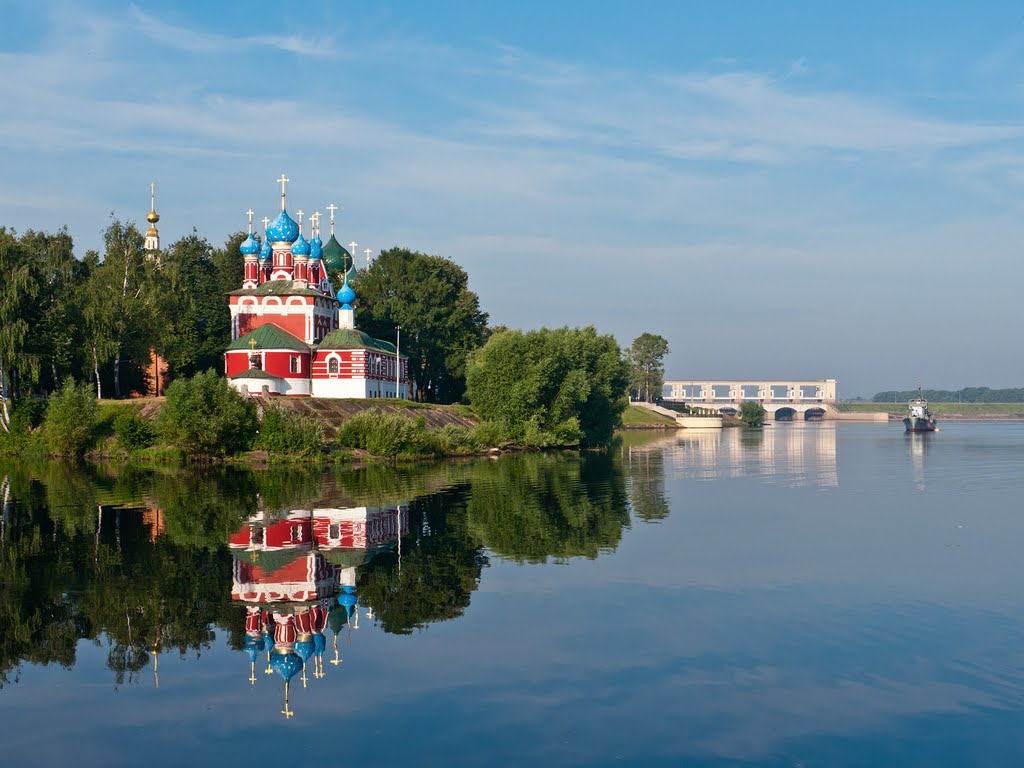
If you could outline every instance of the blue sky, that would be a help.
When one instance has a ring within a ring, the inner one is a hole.
[[[669,378],[835,377],[847,398],[892,387],[1024,386],[1018,289],[1024,282],[1021,254],[1024,180],[1024,12],[1013,4],[756,2],[282,3],[86,3],[0,2],[5,27],[0,46],[0,223],[20,230],[70,228],[80,252],[96,246],[110,214],[142,221],[154,179],[165,245],[195,229],[216,244],[245,225],[245,210],[273,217],[278,201],[277,176],[288,174],[290,211],[339,206],[339,239],[376,250],[399,245],[450,257],[465,267],[493,322],[522,328],[592,324],[626,344],[646,330],[670,339]]]

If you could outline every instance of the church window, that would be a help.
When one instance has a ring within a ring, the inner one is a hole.
[[[295,355],[290,358],[290,372],[294,374],[297,373],[301,373],[301,359]]]
[[[329,525],[328,536],[329,540],[336,540],[340,538],[340,525],[336,523]]]
[[[328,373],[335,375],[339,373],[339,362],[337,358],[331,358],[328,362]]]

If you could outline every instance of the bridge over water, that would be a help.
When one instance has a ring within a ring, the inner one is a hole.
[[[812,380],[738,380],[705,379],[701,380],[665,380],[663,390],[663,400],[684,403],[690,406],[713,409],[723,413],[736,413],[743,401],[755,401],[761,403],[769,417],[778,420],[806,419],[823,418],[830,410],[837,397],[836,379]]]

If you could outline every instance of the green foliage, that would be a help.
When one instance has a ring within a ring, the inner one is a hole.
[[[458,401],[464,393],[468,355],[484,341],[488,316],[480,310],[478,296],[468,288],[468,275],[463,269],[448,259],[399,248],[381,251],[368,270],[360,272],[355,285],[361,328],[375,337],[391,341],[395,339],[395,326],[401,325],[401,352],[409,356],[410,374],[417,387],[420,398],[429,402],[450,403]]]
[[[472,477],[467,509],[470,532],[491,551],[519,562],[546,562],[550,557],[560,561],[580,555],[592,559],[600,553],[614,550],[621,539],[623,530],[630,522],[620,467],[608,454],[578,456],[542,454],[516,456],[479,467]]]
[[[324,427],[315,419],[287,410],[282,410],[272,406],[266,409],[255,446],[274,454],[309,457],[320,456],[324,443]]]
[[[472,358],[467,378],[469,400],[484,420],[500,424],[511,440],[532,446],[563,445],[607,446],[627,402],[628,368],[613,337],[598,335],[593,326],[581,329],[543,329],[529,332],[509,331],[494,334]]]
[[[754,401],[743,401],[740,406],[738,417],[748,426],[754,427],[763,425],[765,419],[766,411],[761,403]]]
[[[133,410],[124,409],[113,420],[113,431],[121,448],[128,452],[132,452],[152,445],[156,436],[155,430],[152,424]]]
[[[90,387],[86,383],[78,384],[69,376],[59,390],[52,395],[48,402],[45,421],[45,429],[47,441],[54,452],[63,456],[76,457],[82,455],[92,440],[98,412],[98,405]]]
[[[224,347],[230,342],[230,316],[227,310],[224,293],[239,288],[244,266],[238,245],[246,235],[238,232],[229,239],[224,249],[213,249],[208,241],[194,232],[173,243],[162,257],[159,279],[160,287],[158,303],[159,329],[153,340],[167,362],[171,378],[186,377],[211,368],[221,370]]]
[[[482,569],[489,563],[482,548],[467,530],[465,507],[465,488],[436,493],[413,500],[409,506],[410,530],[422,532],[405,540],[400,561],[395,551],[379,555],[357,571],[359,603],[373,608],[376,619],[386,633],[408,634],[415,628],[461,616],[468,605],[472,594],[478,587]]]
[[[645,332],[636,338],[628,350],[626,355],[630,368],[630,387],[640,399],[650,402],[660,399],[664,376],[663,358],[669,353],[669,342],[662,336]]]
[[[481,421],[473,428],[472,435],[472,440],[481,447],[499,447],[511,442],[507,429],[500,423],[489,421]]]
[[[251,400],[244,398],[221,376],[211,370],[187,379],[181,379],[172,383],[167,391],[166,400],[158,415],[157,428],[159,435],[166,441],[179,447],[191,456],[212,456],[232,454],[250,449],[258,427],[255,406]]]
[[[356,414],[345,421],[336,434],[339,446],[365,450],[372,455],[393,458],[437,455],[441,452],[427,429],[425,420],[422,416],[414,419],[397,413],[386,413],[376,409],[370,409]]]

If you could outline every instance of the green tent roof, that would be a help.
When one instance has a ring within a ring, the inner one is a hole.
[[[232,549],[232,555],[235,559],[249,563],[259,567],[266,573],[272,573],[288,565],[299,557],[307,554],[310,550],[308,544],[304,547],[295,547],[286,549],[272,550]]]
[[[261,369],[251,368],[243,372],[230,376],[231,379],[243,379],[245,378],[254,379],[281,380],[282,379]]]
[[[272,323],[267,323],[233,341],[227,346],[227,350],[248,350],[252,348],[251,341],[255,340],[255,349],[265,350],[272,349],[284,349],[308,352],[311,348],[300,340]]]
[[[273,280],[262,283],[256,289],[241,289],[229,292],[228,295],[241,296],[266,296],[270,295],[289,296],[315,296],[323,298],[334,298],[316,290],[298,287],[290,280]]]
[[[371,349],[395,355],[396,349],[394,345],[384,341],[372,338],[364,332],[357,329],[339,329],[328,333],[317,346],[319,350],[364,349]]]

